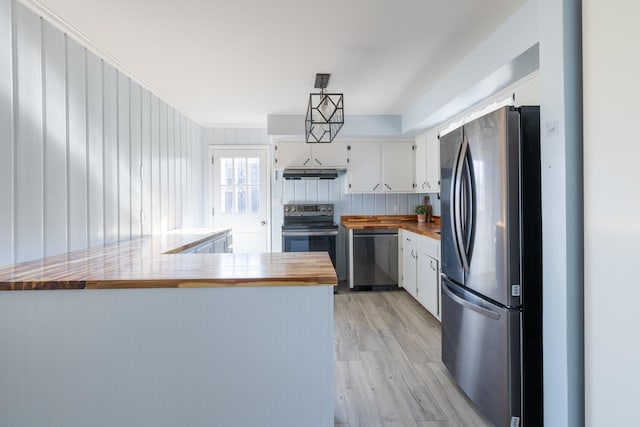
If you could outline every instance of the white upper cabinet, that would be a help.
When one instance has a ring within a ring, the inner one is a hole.
[[[335,167],[346,168],[347,164],[347,151],[346,144],[340,142],[326,143],[312,143],[308,144],[304,142],[292,141],[274,142],[274,169],[283,169],[287,167]]]
[[[435,193],[440,191],[440,159],[438,134],[436,129],[432,129],[417,137],[415,141],[416,148],[415,161],[415,165],[416,175],[415,173],[416,186],[415,191],[421,193]]]
[[[349,144],[348,153],[348,191],[354,193],[365,193],[378,192],[382,191],[381,174],[381,159],[380,142],[359,142]]]
[[[274,169],[283,169],[290,166],[302,166],[310,162],[310,148],[305,142],[276,142],[273,148]]]
[[[382,142],[382,179],[383,191],[390,192],[414,192],[414,145],[412,141],[407,142]]]
[[[318,167],[334,167],[347,168],[347,144],[339,142],[334,142],[332,143],[320,143],[306,144],[311,146],[311,166]]]
[[[349,144],[348,151],[348,185],[347,191],[352,193],[403,192],[414,192],[414,153],[412,141],[400,141],[398,142],[354,142]]]
[[[426,192],[435,193],[440,191],[440,145],[437,132],[434,131],[427,133],[426,144],[426,178],[427,176],[426,185]]]
[[[416,192],[421,193],[426,192],[427,174],[427,169],[426,140],[426,136],[427,135],[423,134],[418,136],[415,140],[415,174]]]

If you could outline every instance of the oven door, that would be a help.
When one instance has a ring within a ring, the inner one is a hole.
[[[336,266],[336,238],[338,234],[338,230],[331,230],[315,231],[311,230],[299,231],[291,231],[283,230],[282,234],[283,240],[282,246],[284,252],[328,252],[335,269]]]

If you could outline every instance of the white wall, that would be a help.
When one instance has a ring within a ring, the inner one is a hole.
[[[202,166],[199,160],[200,130],[198,126],[124,74],[99,58],[21,4],[10,0],[0,0],[0,66],[4,72],[0,87],[0,149],[3,153],[0,170],[0,232],[0,266],[185,226],[199,226],[202,221]]]
[[[640,406],[637,402],[640,368],[637,362],[640,354],[640,343],[637,330],[640,323],[640,291],[637,268],[640,251],[640,194],[637,176],[640,147],[635,126],[637,122],[638,78],[640,74],[640,59],[638,55],[640,4],[636,1],[620,1],[613,4],[592,0],[583,0],[584,127],[585,215],[584,227],[585,239],[585,352],[586,426],[625,425],[637,424],[640,417]],[[606,200],[602,200],[597,194],[606,194]]]
[[[543,239],[543,296],[544,396],[545,425],[580,426],[584,424],[583,319],[583,258],[582,151],[580,9],[580,0],[540,0],[540,69],[541,139]]]

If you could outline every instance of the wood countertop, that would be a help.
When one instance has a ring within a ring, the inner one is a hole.
[[[361,216],[341,216],[341,225],[348,229],[368,229],[395,228],[409,231],[435,239],[440,240],[440,217],[433,217],[432,223],[418,223],[415,215],[365,215]]]
[[[169,288],[294,286],[337,285],[337,277],[329,256],[325,253],[202,254],[183,254],[175,253],[194,246],[229,229],[202,229],[198,230],[177,230],[165,234],[146,237],[68,253],[0,268],[0,290],[110,289],[139,288]]]

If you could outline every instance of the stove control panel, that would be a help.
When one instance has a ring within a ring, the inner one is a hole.
[[[284,216],[329,216],[333,217],[334,208],[333,204],[284,204]]]

